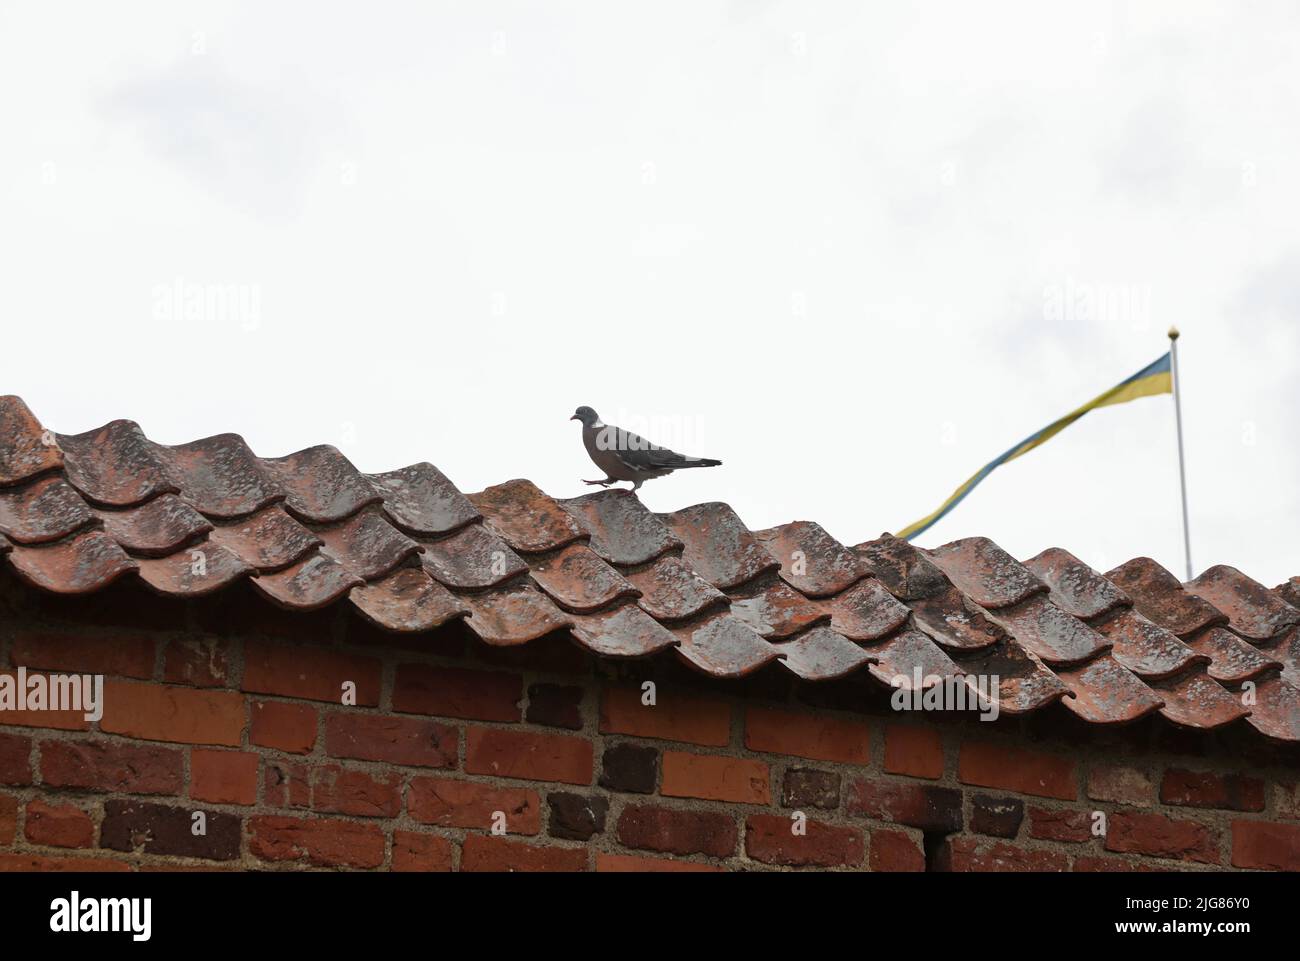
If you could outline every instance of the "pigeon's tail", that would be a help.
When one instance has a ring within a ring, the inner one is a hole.
[[[720,460],[703,458],[684,458],[684,463],[680,466],[685,468],[721,466],[722,462]]]

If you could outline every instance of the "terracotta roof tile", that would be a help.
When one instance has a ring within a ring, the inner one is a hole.
[[[350,599],[367,618],[384,628],[395,631],[412,632],[431,630],[454,618],[468,614],[470,609],[463,601],[431,577],[422,568],[404,567],[381,579],[357,588],[350,594]]]
[[[1276,594],[1232,567],[1221,565],[1210,568],[1185,585],[1187,591],[1203,599],[1228,616],[1231,629],[1247,639],[1266,642],[1279,637],[1300,622],[1300,610],[1284,601]]]
[[[432,576],[448,587],[474,589],[487,587],[502,583],[529,570],[528,566],[501,538],[481,524],[467,525],[456,533],[440,540],[425,542],[422,563]]]
[[[928,552],[934,562],[960,590],[982,607],[993,609],[1015,604],[1047,588],[1034,574],[987,538],[971,537],[948,544]]]
[[[873,571],[896,597],[907,602],[933,597],[952,589],[952,582],[924,553],[908,542],[885,533],[876,540],[859,544],[855,548],[864,558]]]
[[[775,662],[810,683],[862,672],[885,684],[932,685],[948,678],[971,687],[979,676],[997,675],[999,707],[1007,715],[1031,714],[1058,700],[1091,724],[1124,724],[1157,711],[1172,723],[1206,730],[1242,720],[1272,739],[1300,740],[1300,579],[1269,591],[1232,568],[1212,568],[1185,588],[1173,576],[1143,557],[1102,576],[1059,548],[1020,564],[987,539],[971,538],[927,552],[889,535],[847,549],[814,523],[799,522],[752,533],[728,505],[713,502],[655,516],[634,496],[611,490],[557,502],[527,481],[515,480],[467,497],[427,462],[381,474],[362,474],[334,447],[314,447],[282,458],[260,459],[234,434],[171,447],[153,443],[129,420],[62,439],[46,432],[18,398],[0,398],[0,558],[30,584],[57,593],[92,593],[120,577],[138,577],[156,591],[185,598],[212,593],[245,579],[281,607],[303,611],[345,601],[381,628],[419,635],[459,618],[488,645],[515,647],[553,634],[603,658],[648,657],[670,648],[694,669],[718,678],[740,678]],[[1254,682],[1254,702],[1242,702],[1244,681]]]
[[[837,594],[870,574],[870,568],[857,553],[838,542],[814,522],[798,521],[754,533],[754,536],[767,547],[768,553],[780,563],[780,576],[793,587],[809,597],[823,597]]]
[[[782,658],[782,665],[806,681],[829,680],[845,676],[873,661],[873,655],[863,648],[842,636],[834,630],[824,627],[815,627],[792,640],[775,645]]]
[[[287,608],[302,610],[313,610],[327,605],[365,582],[362,578],[351,573],[345,566],[321,551],[317,551],[282,571],[258,576],[252,580],[255,586],[273,600]]]
[[[583,537],[583,533],[571,515],[558,503],[527,480],[512,480],[469,496],[469,500],[484,516],[487,523],[501,535],[515,550],[532,553],[555,550]]]
[[[1006,631],[994,622],[986,613],[952,586],[940,594],[911,602],[911,610],[919,626],[940,644],[954,651],[975,651],[987,649],[1006,637]]]
[[[65,453],[65,472],[69,482],[93,503],[106,506],[125,507],[139,504],[162,493],[179,493],[180,489],[169,476],[166,462],[159,454],[159,446],[148,440],[139,425],[131,421],[116,420],[98,429],[75,435],[58,435],[58,443]]]
[[[662,521],[646,508],[638,498],[628,496],[621,490],[605,490],[580,497],[560,501],[561,505],[570,513],[589,536],[591,549],[608,562],[623,566],[641,565],[683,546]]]
[[[640,657],[652,654],[678,643],[677,638],[654,619],[634,604],[626,604],[615,609],[587,615],[572,615],[572,633],[583,645],[600,655],[615,657]]]
[[[0,486],[7,486],[24,482],[46,471],[57,469],[63,466],[63,455],[53,436],[48,434],[23,401],[14,395],[0,396]]]
[[[94,513],[102,523],[104,528],[125,549],[133,554],[152,557],[166,556],[214,529],[214,525],[175,495],[168,492],[136,507],[118,510],[97,509]]]
[[[1257,648],[1226,629],[1212,627],[1188,639],[1187,647],[1210,658],[1210,664],[1207,670],[1210,677],[1228,684],[1236,684],[1281,667],[1280,662],[1262,652]]]
[[[470,608],[470,615],[466,623],[483,641],[494,646],[515,646],[538,638],[569,625],[573,619],[561,611],[539,590],[525,580],[481,593],[461,595],[461,600]]]
[[[126,554],[114,539],[101,531],[90,530],[54,544],[30,547],[15,544],[7,556],[9,561],[28,582],[55,593],[84,593],[101,589],[124,574],[137,568],[136,562]]]
[[[1132,603],[1123,591],[1067,551],[1059,548],[1049,548],[1026,562],[1024,566],[1049,586],[1051,600],[1062,609],[1079,618],[1089,620]]]
[[[735,617],[727,613],[714,613],[705,617],[702,622],[672,629],[679,641],[678,651],[688,663],[705,673],[718,677],[744,677],[779,657],[779,650]]]
[[[831,614],[779,580],[743,597],[732,596],[730,602],[731,613],[765,639],[776,640],[787,638],[799,633],[818,623],[831,622]]]
[[[323,543],[322,551],[365,582],[375,580],[390,572],[408,558],[421,552],[421,545],[407,537],[386,521],[380,511],[366,510],[341,523],[319,530],[319,536]]]
[[[640,607],[657,620],[679,620],[691,617],[714,605],[727,603],[727,596],[699,576],[693,569],[677,556],[666,555],[639,571],[627,573],[627,579],[641,592]]]
[[[1160,714],[1176,724],[1204,730],[1220,727],[1247,716],[1250,712],[1242,703],[1240,696],[1235,695],[1202,671],[1189,671],[1177,677],[1153,684],[1153,688],[1165,702]]]
[[[84,501],[62,477],[51,475],[39,479],[25,486],[13,488],[0,488],[0,531],[15,543],[32,544],[58,540],[96,521],[95,516]]]
[[[1186,592],[1177,578],[1153,560],[1144,557],[1131,560],[1106,574],[1107,579],[1125,591],[1142,614],[1160,626],[1184,638],[1210,625],[1227,623],[1228,617],[1203,600]]]
[[[1111,646],[1109,642],[1081,620],[1070,615],[1052,603],[1045,593],[1029,596],[1022,602],[990,612],[990,617],[1013,636],[1016,641],[1050,665],[1073,664],[1090,659]]]
[[[399,528],[416,535],[437,536],[456,530],[479,518],[479,513],[465,496],[435,467],[427,462],[384,473],[367,475],[373,489],[383,497],[384,510]]]
[[[911,615],[909,609],[893,597],[877,578],[869,577],[860,581],[839,595],[819,602],[820,608],[831,614],[831,625],[836,632],[853,641],[874,641],[889,635],[903,626]]]
[[[1125,610],[1097,627],[1098,631],[1114,645],[1112,655],[1123,666],[1146,679],[1154,679],[1168,677],[1182,672],[1194,663],[1207,665],[1212,661],[1207,655],[1199,654],[1168,631],[1164,630],[1135,611]]]
[[[588,613],[607,606],[617,599],[640,596],[640,591],[584,544],[572,543],[557,552],[537,560],[531,565],[532,577],[551,598],[570,611]]]
[[[233,552],[210,540],[195,545],[189,550],[181,550],[167,556],[151,558],[145,557],[138,560],[140,577],[152,588],[163,594],[196,597],[216,592],[238,579],[254,573],[254,569]]]
[[[1110,655],[1103,655],[1077,667],[1057,669],[1057,673],[1069,688],[1073,696],[1062,701],[1066,707],[1087,721],[1102,724],[1129,723],[1163,707],[1163,702],[1152,689]]]
[[[269,475],[286,494],[285,508],[298,518],[317,523],[331,523],[343,520],[370,504],[382,501],[382,496],[339,450],[329,445],[320,445],[282,457],[259,461],[265,475]]]
[[[238,556],[249,566],[261,573],[269,573],[285,568],[321,545],[323,541],[311,531],[292,518],[278,505],[273,505],[245,518],[227,523],[218,523],[208,537],[211,541],[224,547]]]
[[[778,568],[779,564],[757,540],[728,505],[714,502],[697,505],[670,514],[658,515],[684,545],[683,559],[706,581],[723,590],[738,586],[766,571]]]

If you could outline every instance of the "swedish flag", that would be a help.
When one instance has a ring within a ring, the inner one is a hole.
[[[1167,352],[1155,361],[1114,387],[1032,435],[986,465],[961,485],[937,510],[900,531],[896,536],[908,540],[925,531],[948,513],[997,467],[1017,458],[1045,442],[1095,408],[1127,402],[1143,397],[1173,392],[1173,382],[1171,364],[1171,354]]]

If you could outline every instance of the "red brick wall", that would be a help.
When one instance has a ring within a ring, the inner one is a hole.
[[[105,716],[94,724],[77,715],[0,713],[0,869],[341,868],[408,870],[686,870],[818,868],[862,870],[1194,870],[1208,867],[1300,870],[1300,757],[1246,730],[1192,736],[1156,719],[1116,732],[1083,725],[1064,710],[998,723],[888,712],[888,694],[865,679],[803,686],[777,668],[740,683],[707,682],[666,658],[644,663],[598,662],[560,637],[513,650],[490,650],[458,627],[412,639],[383,634],[343,609],[308,616],[279,613],[250,589],[184,605],[121,587],[86,599],[52,599],[0,579],[0,666],[107,675]],[[655,683],[657,706],[641,705],[640,684]],[[356,687],[356,707],[339,703],[345,681]],[[806,834],[792,833],[793,811],[806,814]],[[1093,835],[1094,811],[1106,816],[1105,836]],[[206,816],[206,834],[191,831],[195,811]],[[491,833],[494,815],[504,819],[505,836]]]

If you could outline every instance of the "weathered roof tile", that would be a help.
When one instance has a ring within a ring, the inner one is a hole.
[[[953,542],[928,552],[930,558],[960,590],[983,607],[991,609],[1006,607],[1024,600],[1033,594],[1047,590],[1046,585],[1029,570],[987,538],[972,537]]]
[[[1249,639],[1264,642],[1272,641],[1300,623],[1300,610],[1281,599],[1278,595],[1234,568],[1218,564],[1186,584],[1186,591],[1203,599],[1228,616],[1231,629]]]
[[[1227,623],[1227,616],[1200,598],[1186,592],[1177,578],[1151,559],[1143,557],[1131,560],[1104,575],[1128,594],[1138,611],[1160,626],[1183,638],[1210,625]]]
[[[870,574],[870,568],[856,552],[838,542],[815,522],[797,521],[754,533],[755,538],[766,546],[770,555],[780,563],[782,578],[793,587],[809,597],[824,597],[837,594]]]
[[[1049,586],[1051,601],[1068,613],[1085,620],[1089,620],[1132,603],[1124,592],[1070,553],[1060,548],[1049,548],[1025,562],[1024,566]]]
[[[665,524],[644,506],[638,498],[627,496],[622,490],[606,490],[559,502],[591,537],[590,548],[608,562],[623,566],[641,565],[682,547],[681,541],[671,533]]]
[[[551,551],[566,545],[584,536],[574,519],[561,505],[527,480],[512,480],[469,496],[470,501],[483,515],[487,523],[495,530],[516,550],[529,553]]]
[[[763,572],[777,568],[779,564],[754,537],[728,505],[720,503],[704,503],[669,514],[657,515],[684,545],[683,559],[705,580],[722,590],[730,589],[754,578]]]
[[[16,395],[0,395],[0,487],[23,482],[40,474],[63,466],[62,452],[53,435],[47,432],[22,400]]]

